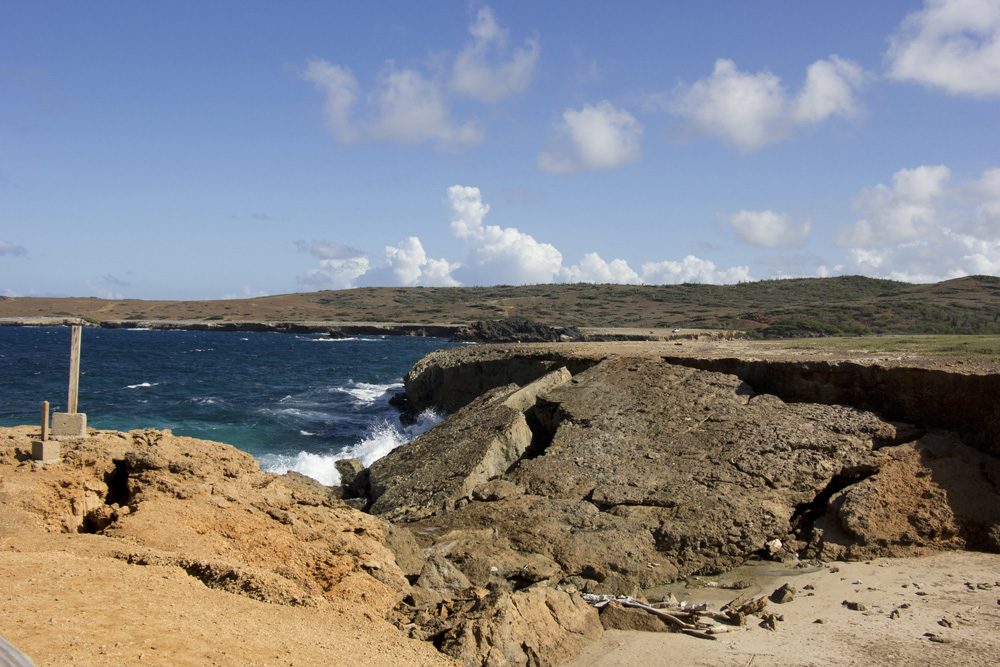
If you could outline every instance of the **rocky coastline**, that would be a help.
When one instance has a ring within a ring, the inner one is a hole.
[[[573,343],[476,345],[442,350],[421,360],[406,377],[406,402],[412,407],[438,406],[451,413],[440,425],[363,470],[355,465],[351,488],[328,488],[300,475],[262,473],[252,458],[226,445],[181,438],[164,431],[98,432],[63,443],[63,462],[47,466],[29,459],[37,427],[0,429],[0,559],[7,598],[0,607],[13,621],[1,633],[41,663],[59,662],[77,641],[93,654],[80,664],[127,664],[170,646],[174,664],[204,662],[211,642],[179,640],[171,624],[181,623],[158,606],[148,621],[160,624],[156,650],[139,644],[142,629],[81,640],[79,633],[47,627],[27,609],[50,589],[31,572],[86,571],[110,590],[105,606],[76,599],[74,584],[64,594],[97,616],[111,613],[119,580],[161,590],[145,577],[165,578],[185,592],[188,617],[203,621],[219,604],[280,609],[293,623],[321,623],[333,641],[321,648],[307,642],[275,655],[274,664],[380,664],[555,665],[568,661],[611,629],[643,624],[591,607],[582,594],[650,600],[658,587],[724,572],[751,560],[801,565],[969,551],[1000,553],[999,369],[955,369],[911,359],[798,357],[744,344],[676,340],[657,343]],[[253,664],[235,647],[211,658],[220,664]],[[731,617],[732,629],[746,629],[748,613],[764,618],[767,590],[757,610]]]

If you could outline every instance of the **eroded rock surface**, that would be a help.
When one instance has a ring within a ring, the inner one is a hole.
[[[0,429],[0,566],[3,573],[4,611],[20,647],[42,664],[63,664],[70,656],[85,664],[139,664],[139,660],[178,664],[258,664],[279,647],[298,664],[392,665],[449,665],[450,661],[430,647],[402,636],[384,617],[411,589],[389,545],[408,553],[407,567],[419,571],[424,561],[411,535],[344,504],[332,489],[297,473],[278,475],[260,471],[254,458],[228,445],[172,435],[169,431],[91,432],[88,439],[61,441],[62,462],[42,465],[30,459],[31,439],[38,437],[38,426]],[[57,571],[57,603],[44,593]],[[63,619],[66,606],[74,610],[72,621],[45,622],[49,617]],[[164,581],[177,590],[172,596],[164,590]],[[37,612],[46,603],[59,607]],[[270,640],[255,633],[274,633]],[[161,653],[150,655],[150,644]]]
[[[751,387],[734,376],[686,368],[647,358],[618,357],[606,360],[554,388],[539,393],[535,407],[535,455],[493,467],[494,473],[463,484],[460,496],[416,502],[431,484],[424,473],[436,474],[439,484],[456,483],[455,451],[475,455],[478,429],[502,434],[495,417],[511,422],[510,408],[502,405],[514,388],[497,389],[450,417],[444,424],[382,459],[383,471],[395,465],[401,472],[390,480],[394,496],[379,495],[372,510],[411,523],[418,536],[431,536],[478,586],[500,577],[515,588],[541,581],[576,583],[592,591],[628,593],[697,572],[716,572],[734,566],[792,531],[797,510],[813,501],[838,478],[874,472],[881,462],[874,449],[895,440],[896,429],[872,414],[842,407],[807,404],[788,405],[771,395],[755,395]],[[438,457],[442,466],[420,466],[421,474],[405,473],[414,459],[414,450]],[[501,482],[505,493],[495,493]]]
[[[839,405],[788,403],[771,394],[760,394],[737,376],[677,365],[652,355],[610,355],[584,366],[570,381],[538,393],[531,414],[532,445],[506,469],[457,486],[454,465],[426,466],[409,480],[402,472],[391,481],[396,497],[412,499],[405,506],[382,494],[373,509],[408,525],[429,551],[452,560],[475,586],[514,590],[550,585],[599,593],[640,594],[642,589],[693,574],[725,571],[755,554],[778,558],[810,555],[854,558],[911,553],[920,548],[981,548],[998,550],[1000,463],[963,444],[954,434],[885,421],[874,413]],[[427,460],[450,461],[458,450],[475,457],[475,447],[462,435],[481,427],[492,433],[500,431],[492,420],[516,386],[512,385],[491,390],[417,441]],[[417,504],[407,487],[433,485],[425,475],[452,482],[452,495]],[[404,471],[412,442],[387,456]],[[960,478],[971,473],[976,480],[960,493]],[[540,363],[544,360],[533,350],[527,362]]]

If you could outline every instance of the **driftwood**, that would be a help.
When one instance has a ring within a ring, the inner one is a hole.
[[[641,609],[659,617],[685,634],[703,639],[716,640],[716,635],[742,629],[729,625],[720,625],[717,621],[733,622],[732,616],[724,612],[712,612],[707,610],[704,604],[687,607],[675,604],[670,611],[645,603],[628,596],[613,596],[584,594],[583,599],[597,608],[601,608],[612,602],[616,602],[622,606]],[[709,618],[713,622],[707,622],[701,617]]]

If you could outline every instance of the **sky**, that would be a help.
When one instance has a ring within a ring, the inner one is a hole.
[[[579,282],[640,284],[715,283],[857,274],[913,282],[934,282],[974,274],[1000,275],[1000,0],[662,1],[355,2],[311,1],[31,2],[0,0],[0,296],[91,296],[113,299],[217,299],[368,286],[443,286]]]

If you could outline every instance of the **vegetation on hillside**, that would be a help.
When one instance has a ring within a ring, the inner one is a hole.
[[[445,288],[411,287],[360,288],[219,301],[160,301],[0,297],[0,317],[74,316],[97,320],[122,319],[191,319],[284,321],[463,323],[486,319],[519,318],[556,326],[600,327],[741,329],[767,338],[883,334],[1000,334],[1000,277],[978,276],[922,285],[854,276],[841,277],[761,281],[729,285],[615,285],[569,284]]]

